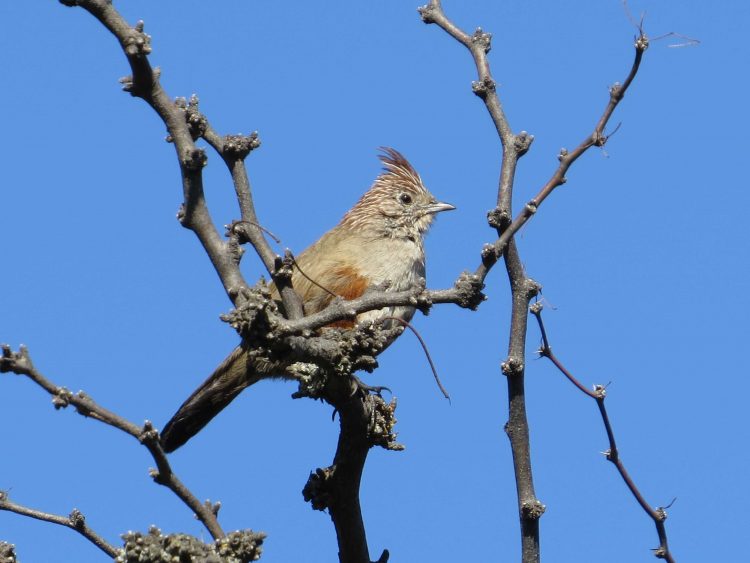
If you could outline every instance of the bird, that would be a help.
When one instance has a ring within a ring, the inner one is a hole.
[[[321,311],[337,296],[347,300],[356,299],[372,288],[383,288],[387,291],[401,291],[413,288],[425,278],[425,264],[424,237],[438,213],[455,209],[453,205],[438,201],[426,188],[419,174],[404,156],[393,148],[381,147],[379,157],[384,167],[371,186],[345,215],[336,226],[296,257],[292,277],[292,286],[301,298],[306,316]],[[188,398],[164,427],[160,435],[162,449],[169,454],[183,445],[196,434],[242,391],[263,378],[293,378],[283,371],[293,362],[257,365],[258,360],[250,359],[241,343]],[[339,328],[352,328],[355,323],[378,322],[394,317],[408,322],[415,313],[414,306],[396,306],[361,313],[353,320],[336,322],[332,325]],[[270,284],[271,296],[278,301],[280,293]]]

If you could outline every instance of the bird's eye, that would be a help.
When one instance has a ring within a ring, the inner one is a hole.
[[[402,203],[407,205],[412,203],[412,198],[409,194],[405,193],[401,193],[399,197],[399,199]]]

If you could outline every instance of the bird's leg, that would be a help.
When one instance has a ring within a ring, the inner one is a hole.
[[[366,394],[372,393],[382,398],[382,391],[385,390],[392,394],[391,388],[384,386],[371,386],[363,382],[361,379],[354,375],[352,375],[355,385],[355,389],[352,395],[358,391],[360,391]]]

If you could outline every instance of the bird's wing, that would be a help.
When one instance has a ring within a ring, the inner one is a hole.
[[[311,314],[321,311],[337,296],[345,300],[356,299],[365,293],[370,284],[369,279],[358,272],[354,267],[339,262],[325,263],[322,273],[316,278],[303,268],[295,268],[293,279],[293,285],[303,299],[306,313]],[[355,319],[338,321],[328,326],[343,328],[352,328],[355,323]]]

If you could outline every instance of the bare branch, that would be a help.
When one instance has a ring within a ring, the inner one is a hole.
[[[255,211],[250,183],[244,161],[251,151],[260,146],[260,140],[256,131],[247,136],[239,135],[229,135],[221,137],[213,130],[205,116],[198,111],[198,98],[193,95],[186,109],[196,115],[193,119],[202,125],[196,132],[220,155],[231,174],[241,214],[240,227],[235,229],[236,223],[229,230],[230,243],[239,263],[242,252],[239,246],[247,242],[251,244],[278,287],[287,314],[292,320],[303,316],[302,300],[291,287],[291,277],[283,273],[279,257],[272,249],[263,235],[263,230]]]
[[[340,563],[371,563],[359,498],[359,492],[363,469],[370,448],[377,445],[396,452],[404,448],[396,443],[393,428],[395,421],[394,412],[397,404],[394,399],[387,405],[381,397],[357,388],[358,383],[353,379],[331,378],[325,393],[326,400],[334,406],[340,417],[340,432],[336,453],[331,467],[317,469],[311,474],[303,491],[304,498],[317,510],[328,510],[336,531]],[[384,563],[388,560],[389,552],[385,549],[378,561]]]
[[[559,186],[566,182],[566,174],[571,165],[591,147],[604,147],[609,137],[604,131],[614,111],[621,101],[636,75],[644,53],[648,47],[649,41],[646,35],[642,33],[636,39],[634,44],[635,52],[634,60],[628,75],[622,84],[616,83],[610,88],[608,104],[593,130],[572,152],[562,148],[558,157],[560,164],[551,177],[533,198],[523,207],[521,211],[506,228],[502,229],[502,233],[493,246],[496,259],[502,255],[512,236],[522,228],[525,224],[537,211],[546,198]],[[500,217],[507,217],[507,209],[499,208]],[[483,279],[482,267],[475,272]]]
[[[426,343],[419,332],[415,329],[413,325],[401,318],[389,316],[390,317],[384,317],[384,320],[391,320],[397,322],[412,332],[418,340],[431,369],[436,384],[446,400],[447,399],[449,403],[451,402],[450,395],[443,385],[437,372],[437,370]]]
[[[535,137],[523,131],[518,134],[513,134],[498,96],[487,57],[491,47],[491,35],[480,28],[471,36],[462,31],[444,15],[440,0],[432,0],[429,4],[418,8],[424,23],[435,23],[466,47],[471,53],[478,71],[478,80],[472,84],[473,92],[483,100],[494,123],[502,145],[502,162],[496,209],[489,215],[490,225],[499,231],[499,238],[491,245],[484,248],[482,254],[482,262],[473,273],[483,283],[491,268],[503,254],[511,239],[531,218],[555,188],[565,183],[567,171],[574,162],[593,146],[604,147],[610,135],[603,133],[614,111],[624,97],[639,69],[642,57],[649,45],[649,39],[642,30],[634,42],[635,52],[633,64],[624,82],[614,84],[609,91],[609,101],[593,130],[572,152],[562,148],[558,158],[560,163],[551,177],[512,220],[512,194],[517,162],[530,148]]]
[[[439,0],[431,0],[430,4],[419,9],[425,23],[435,23],[468,48],[476,64],[479,80],[472,84],[473,92],[483,100],[498,132],[502,148],[502,163],[498,190],[496,211],[490,215],[490,224],[496,228],[503,243],[499,248],[497,243],[483,249],[481,266],[474,273],[481,284],[500,256],[504,256],[512,291],[512,304],[510,338],[507,358],[502,365],[502,371],[507,376],[509,416],[505,429],[511,443],[520,520],[522,561],[528,563],[540,561],[539,534],[539,520],[545,509],[545,505],[536,498],[533,482],[528,421],[526,413],[524,383],[527,316],[526,311],[531,298],[537,294],[540,288],[538,284],[526,276],[513,237],[514,231],[508,230],[512,212],[512,195],[517,161],[530,147],[533,137],[524,132],[514,135],[503,111],[490,70],[487,55],[490,49],[491,35],[478,28],[472,37],[461,31],[443,13]]]
[[[604,130],[612,114],[635,77],[643,55],[648,46],[648,40],[641,30],[635,44],[635,60],[623,85],[615,84],[610,90],[610,99],[592,134],[586,138],[570,153],[563,149],[559,157],[560,164],[551,178],[512,221],[512,207],[513,186],[518,159],[529,150],[534,137],[524,132],[514,135],[502,108],[487,58],[491,45],[491,35],[478,28],[471,36],[461,30],[446,17],[442,9],[440,0],[430,0],[429,4],[418,9],[424,22],[436,24],[469,50],[477,68],[478,78],[472,85],[473,92],[483,100],[497,130],[502,146],[502,161],[496,207],[489,215],[489,224],[497,230],[499,239],[482,250],[482,262],[473,275],[482,284],[490,270],[500,257],[504,255],[507,274],[512,292],[510,339],[507,358],[502,366],[508,382],[509,420],[505,429],[511,441],[521,524],[522,548],[522,561],[530,563],[540,561],[538,520],[546,508],[535,496],[531,466],[529,432],[525,404],[524,374],[525,370],[525,346],[527,330],[527,309],[531,300],[541,289],[537,283],[526,275],[513,237],[536,212],[543,202],[556,187],[564,183],[567,170],[583,153],[593,146],[604,146],[608,138]]]
[[[667,516],[666,507],[652,508],[647,502],[626,469],[619,455],[614,433],[605,405],[606,387],[602,385],[594,385],[593,391],[589,390],[576,378],[565,367],[552,351],[542,317],[543,306],[541,302],[536,302],[529,309],[536,319],[542,335],[542,344],[538,352],[542,356],[548,358],[568,380],[572,383],[582,392],[596,401],[609,442],[609,449],[604,452],[607,459],[614,464],[626,485],[638,503],[653,521],[656,527],[660,543],[659,547],[653,551],[655,556],[671,563],[675,561],[669,550],[665,526]]]
[[[74,393],[49,381],[34,367],[26,346],[21,346],[18,352],[13,352],[9,345],[3,344],[0,359],[0,373],[10,372],[26,376],[50,394],[53,398],[53,404],[56,409],[64,408],[71,405],[83,416],[95,419],[120,430],[134,437],[148,449],[156,463],[158,469],[152,469],[150,473],[154,481],[170,489],[195,513],[197,518],[202,522],[215,540],[225,535],[219,524],[215,512],[198,500],[173,472],[158,439],[158,433],[148,420],[141,427],[106,409],[82,392]]]
[[[250,151],[259,145],[257,134],[248,136],[229,136],[222,139],[212,130],[204,116],[198,112],[198,99],[194,96],[189,103],[182,98],[172,101],[160,84],[158,70],[151,67],[147,56],[151,53],[150,37],[145,33],[142,20],[133,27],[129,26],[108,0],[60,0],[65,5],[78,6],[88,11],[108,29],[119,41],[131,67],[132,75],[122,79],[123,88],[134,96],[141,98],[153,108],[166,125],[169,141],[174,143],[182,178],[184,202],[178,215],[181,224],[195,233],[206,251],[230,299],[236,306],[242,288],[248,286],[239,268],[242,251],[235,236],[224,242],[215,227],[208,210],[203,189],[202,169],[207,160],[204,150],[195,146],[195,140],[202,136],[222,156],[232,175],[243,220],[251,224],[258,224],[253,205],[250,186],[244,165],[244,159]],[[248,239],[254,246],[270,275],[275,278],[279,262],[260,230],[248,229]],[[301,301],[291,290],[290,283],[279,279],[284,306],[292,319],[302,315]]]
[[[119,555],[122,550],[114,547],[96,533],[86,524],[84,515],[77,509],[73,509],[68,516],[63,516],[44,512],[23,506],[10,501],[7,492],[0,490],[0,510],[4,510],[35,519],[52,523],[67,527],[77,532],[87,539],[113,559]]]

